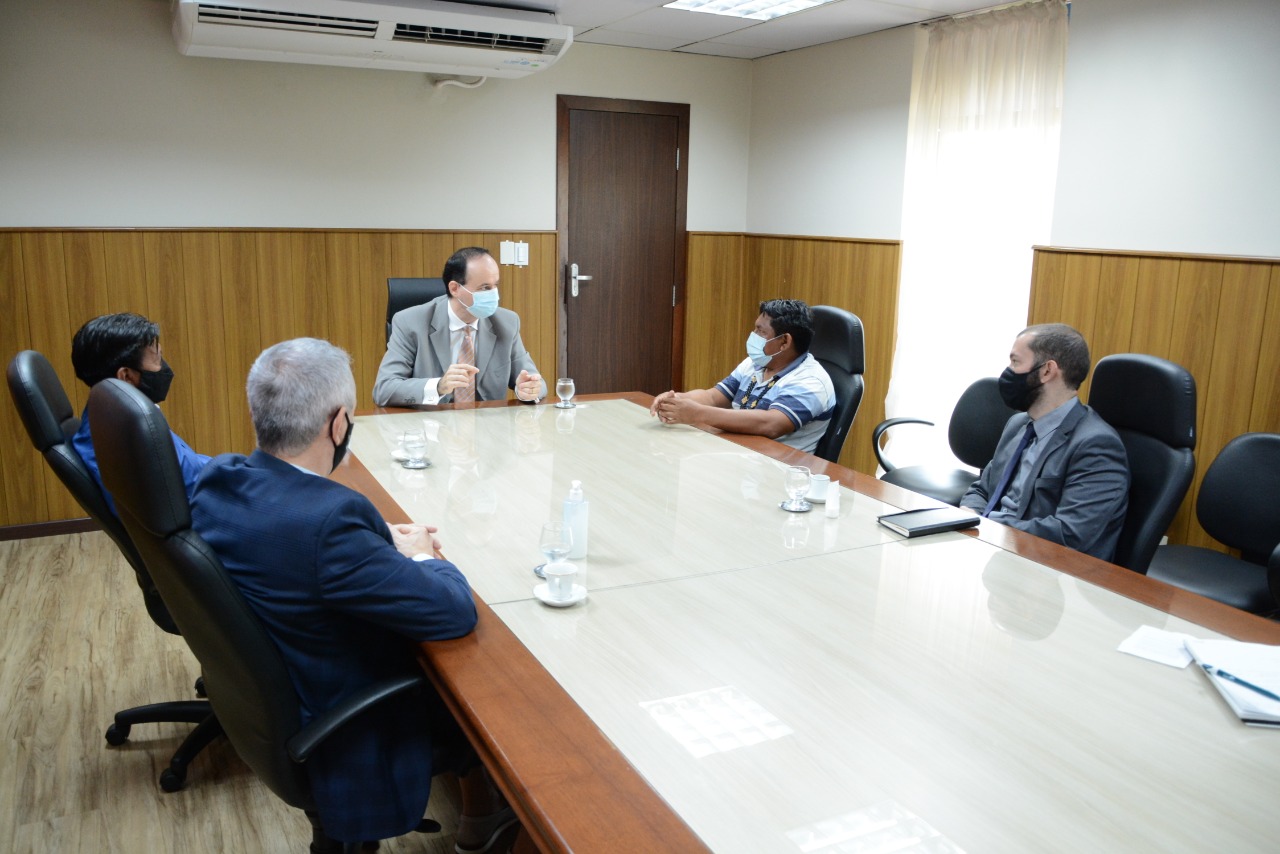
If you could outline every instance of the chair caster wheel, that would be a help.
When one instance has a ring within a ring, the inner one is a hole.
[[[159,778],[159,784],[162,790],[168,793],[176,792],[181,790],[185,783],[185,772],[180,773],[171,768],[167,768],[161,774]]]
[[[207,698],[207,694],[205,688],[203,676],[200,676],[194,684],[194,688],[197,698]]]
[[[127,743],[131,728],[128,724],[112,724],[106,731],[105,736],[107,743],[112,746],[120,746]]]

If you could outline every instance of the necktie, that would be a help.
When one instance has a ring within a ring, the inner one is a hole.
[[[460,347],[459,358],[459,363],[466,365],[475,365],[475,355],[471,328],[468,324],[463,331],[464,336]],[[474,374],[467,386],[457,388],[454,392],[454,401],[458,403],[473,402],[475,399],[476,387]]]
[[[998,484],[981,515],[987,517],[999,504],[1019,465],[1021,457],[1034,435],[1034,421],[1027,425],[1021,439],[1007,465]]]

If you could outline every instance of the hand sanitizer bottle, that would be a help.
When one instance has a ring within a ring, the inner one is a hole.
[[[588,503],[584,496],[581,481],[573,480],[571,484],[570,492],[563,505],[563,521],[569,524],[572,532],[573,542],[572,548],[567,557],[574,559],[586,558],[588,550]]]

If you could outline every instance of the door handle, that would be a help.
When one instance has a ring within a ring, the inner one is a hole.
[[[592,275],[579,275],[579,269],[578,264],[574,263],[570,265],[570,284],[571,296],[576,298],[579,294],[578,282],[582,281],[591,281]]]

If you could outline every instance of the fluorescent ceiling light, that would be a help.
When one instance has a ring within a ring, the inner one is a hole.
[[[834,0],[679,0],[665,4],[666,8],[709,13],[765,21],[824,4]]]

